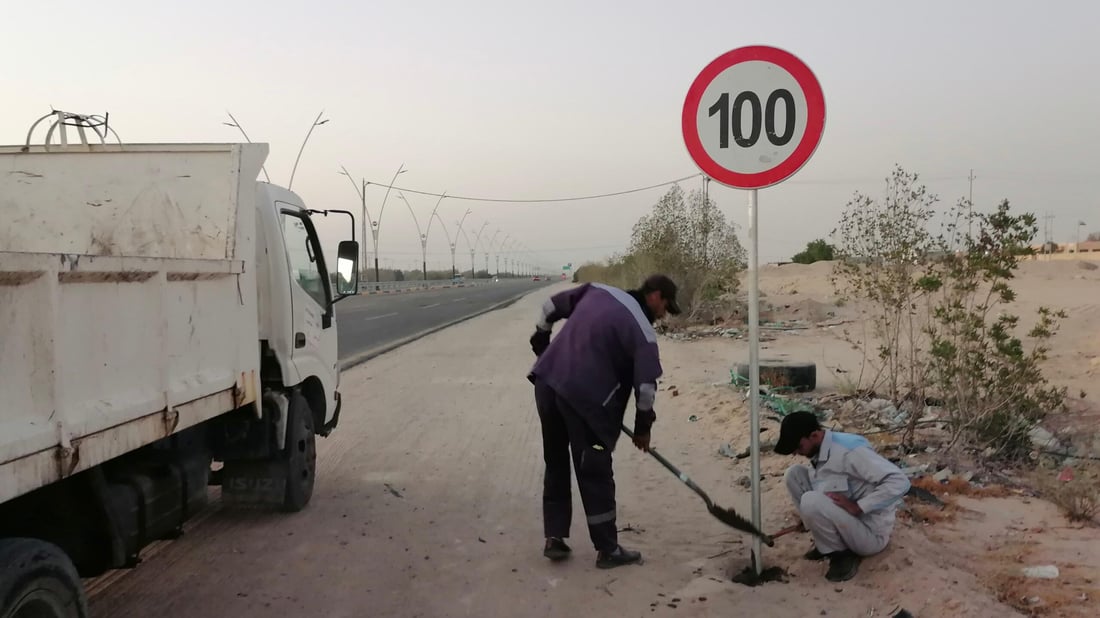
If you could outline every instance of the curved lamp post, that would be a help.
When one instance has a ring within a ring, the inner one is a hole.
[[[367,233],[367,225],[371,218],[368,211],[365,198],[365,190],[367,182],[363,178],[361,187],[354,180],[344,166],[341,166],[341,170],[340,174],[348,177],[361,201],[362,218],[361,223],[362,235],[365,240]],[[366,281],[365,273],[367,268],[368,258],[366,242],[363,242],[361,249],[360,274],[360,281]],[[375,240],[377,235],[373,234]]]
[[[449,237],[452,260],[452,279],[457,275],[455,263],[456,246],[458,238],[458,234],[457,232],[455,237],[452,241]],[[473,211],[468,209],[464,214],[461,220],[458,221],[458,232],[465,234],[462,230],[462,226],[466,217]],[[467,238],[467,244],[469,245],[468,236]],[[439,220],[442,226],[442,219]]]
[[[376,289],[378,288],[377,284],[380,280],[379,271],[379,261],[378,242],[380,223],[389,193],[398,175],[407,171],[402,163],[388,185],[379,213],[377,220],[371,221],[374,246],[374,260]]]
[[[419,223],[414,211],[409,202],[402,193],[398,193],[398,198],[402,200],[406,205],[414,221],[420,241],[422,250],[422,280],[427,281],[426,262],[427,233],[420,230]]]

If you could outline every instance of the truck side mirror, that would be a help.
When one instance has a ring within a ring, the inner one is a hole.
[[[359,290],[358,274],[358,267],[359,245],[357,241],[349,240],[339,242],[337,261],[337,273],[336,282],[338,297],[341,298],[357,294]]]

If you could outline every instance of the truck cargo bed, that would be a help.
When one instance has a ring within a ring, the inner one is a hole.
[[[0,503],[258,399],[259,365],[255,254],[255,181],[267,152],[266,145],[180,145],[83,146],[59,151],[0,149],[0,321]]]

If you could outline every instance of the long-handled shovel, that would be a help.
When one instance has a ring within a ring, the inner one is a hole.
[[[713,503],[710,497],[685,474],[678,469],[655,450],[651,448],[647,452],[703,499],[709,512],[720,521],[734,528],[756,536],[769,546],[774,546],[774,540],[768,535],[759,530],[749,521],[732,509],[719,506]],[[635,434],[623,425],[623,430],[632,440]]]

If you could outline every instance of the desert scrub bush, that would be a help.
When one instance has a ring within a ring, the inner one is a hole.
[[[1036,218],[1031,213],[1013,214],[1007,201],[1002,201],[993,213],[974,213],[967,202],[962,201],[954,207],[947,226],[950,237],[958,239],[959,249],[941,256],[919,284],[928,292],[930,319],[926,329],[929,339],[928,373],[933,388],[944,401],[955,442],[961,438],[1008,458],[1020,458],[1030,451],[1029,431],[1049,413],[1062,410],[1067,390],[1051,386],[1040,369],[1049,351],[1049,343],[1065,313],[1042,306],[1025,339],[1021,338],[1020,318],[1006,309],[1017,297],[1010,284],[1022,256],[1031,254],[1030,244],[1037,231]],[[961,233],[972,225],[976,234]]]
[[[839,298],[853,298],[863,301],[865,315],[877,344],[874,355],[867,360],[872,367],[871,382],[866,388],[873,391],[885,390],[883,394],[899,406],[906,400],[924,401],[926,360],[920,313],[926,291],[919,283],[936,252],[938,245],[928,229],[935,213],[934,206],[938,199],[918,183],[918,176],[896,167],[886,182],[885,196],[879,200],[858,192],[847,204],[838,226],[832,233],[836,240],[837,261],[832,276],[832,282]]]
[[[689,320],[702,304],[736,292],[738,284],[738,274],[745,269],[746,253],[738,239],[736,226],[728,221],[715,202],[696,189],[687,194],[675,184],[660,199],[647,214],[634,225],[628,250],[623,254],[615,256],[605,264],[587,264],[577,271],[578,282],[598,281],[626,289],[635,287],[648,275],[655,272],[665,273],[676,282],[680,290],[677,296]]]
[[[970,203],[963,199],[947,212],[939,234],[929,231],[938,199],[918,183],[918,176],[897,167],[887,180],[885,198],[878,200],[858,193],[849,203],[835,232],[839,257],[832,279],[839,295],[862,300],[875,343],[875,353],[864,358],[874,369],[868,390],[880,391],[910,416],[903,442],[910,445],[927,401],[936,400],[945,411],[953,445],[959,442],[981,447],[1006,458],[1020,458],[1029,452],[1029,431],[1048,413],[1063,408],[1066,390],[1052,387],[1040,370],[1063,312],[1040,307],[1035,322],[1022,338],[1019,318],[1006,310],[1016,296],[1010,285],[1021,257],[1031,253],[1030,244],[1037,231],[1034,214],[1014,214],[1005,200],[991,213],[975,213]]]

